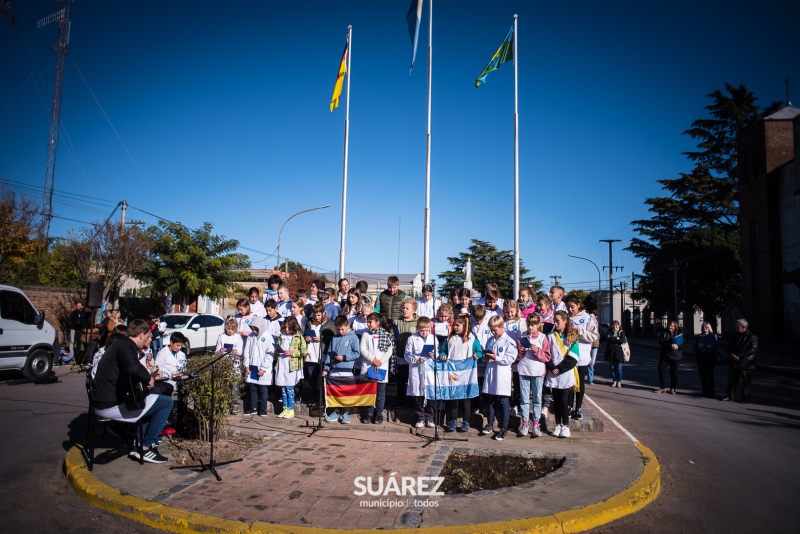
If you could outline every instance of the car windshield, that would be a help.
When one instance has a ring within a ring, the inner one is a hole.
[[[188,323],[192,316],[178,315],[167,315],[162,318],[166,324],[166,328],[176,329],[183,328]]]

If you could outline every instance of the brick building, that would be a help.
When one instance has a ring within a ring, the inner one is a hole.
[[[743,292],[742,296],[743,312],[757,334],[768,339],[800,339],[800,207],[800,166],[797,159],[800,142],[800,109],[791,105],[763,119],[759,124],[740,136],[738,153],[739,175],[739,218]]]

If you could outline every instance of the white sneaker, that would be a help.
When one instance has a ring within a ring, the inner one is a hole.
[[[556,437],[560,437],[561,435],[562,429],[562,425],[556,425],[552,433],[552,436]]]
[[[435,428],[435,426],[436,426],[434,422],[429,420],[425,424],[426,427],[431,428]]]
[[[561,431],[560,437],[562,438],[566,438],[570,437],[571,434],[570,429],[568,425],[563,425]]]
[[[414,424],[415,428],[421,428],[425,427],[425,423],[423,420],[419,420]]]

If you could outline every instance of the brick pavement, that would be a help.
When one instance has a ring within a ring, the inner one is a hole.
[[[286,428],[286,432],[272,431],[266,443],[249,452],[245,461],[220,468],[222,483],[208,475],[160,500],[164,504],[202,513],[250,522],[257,520],[284,524],[336,528],[393,528],[405,509],[362,508],[359,502],[372,498],[355,495],[354,478],[359,477],[420,476],[424,476],[442,446],[442,441],[423,447],[427,442],[412,435],[393,433],[388,441],[386,434],[350,426],[349,430],[327,429],[315,433],[309,428]],[[438,473],[442,462],[440,457],[434,470]]]
[[[315,419],[299,417],[289,421],[276,418],[232,417],[229,426],[236,432],[259,435],[266,441],[248,453],[244,462],[220,467],[221,483],[209,475],[195,477],[156,498],[161,503],[191,511],[247,522],[260,521],[290,525],[335,528],[392,528],[408,524],[408,512],[425,514],[421,507],[371,507],[361,502],[389,499],[406,503],[408,498],[360,496],[354,494],[356,477],[372,477],[376,485],[378,477],[437,476],[450,452],[454,448],[474,450],[492,449],[514,454],[523,451],[550,452],[582,444],[628,445],[629,439],[604,417],[594,414],[588,402],[584,409],[585,416],[602,418],[601,431],[574,432],[569,441],[550,437],[517,439],[512,434],[503,442],[492,441],[488,436],[479,437],[474,429],[467,435],[468,441],[429,441],[414,434],[408,426],[400,423],[387,423],[381,426],[355,423],[345,427],[337,423],[325,425],[324,430],[312,431]],[[466,435],[441,433],[442,436],[462,438]],[[432,437],[433,431],[427,428],[424,435]]]

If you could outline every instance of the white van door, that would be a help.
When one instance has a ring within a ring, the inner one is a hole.
[[[0,369],[22,369],[25,365],[28,349],[40,339],[41,335],[36,323],[37,312],[22,293],[15,291],[0,289]]]

